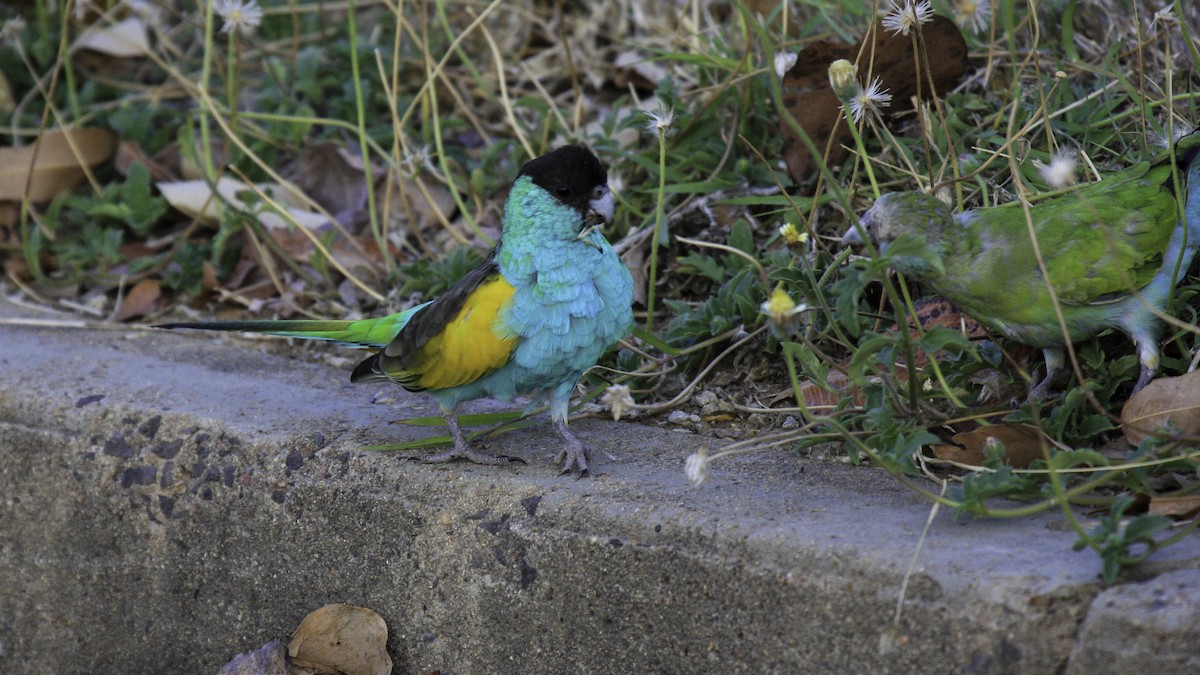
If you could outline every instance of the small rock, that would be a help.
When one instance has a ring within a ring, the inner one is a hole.
[[[155,482],[157,475],[156,467],[152,465],[143,465],[135,467],[127,468],[122,472],[120,481],[122,488],[129,488],[135,485],[148,485]]]
[[[667,419],[668,423],[684,426],[693,426],[701,421],[699,416],[695,414],[685,412],[680,410],[677,410],[670,413]]]
[[[105,398],[105,395],[89,395],[81,398],[76,401],[75,407],[80,408],[100,401]]]
[[[160,415],[155,415],[142,423],[137,429],[139,433],[140,433],[148,439],[153,439],[158,432],[161,425],[162,419]]]
[[[134,449],[120,432],[112,436],[105,442],[103,452],[107,455],[123,459],[131,458],[134,453]]]

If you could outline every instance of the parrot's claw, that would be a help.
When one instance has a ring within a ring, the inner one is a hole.
[[[555,461],[562,466],[559,476],[570,474],[577,468],[579,472],[576,478],[582,478],[589,475],[588,470],[589,453],[587,449],[567,428],[565,421],[555,419],[555,425],[565,441]]]
[[[1134,387],[1131,393],[1131,395],[1138,392],[1148,385],[1155,375],[1155,371],[1145,366],[1142,366],[1139,378]]]
[[[493,454],[475,450],[469,447],[457,447],[443,452],[425,456],[410,457],[415,461],[429,464],[450,462],[459,459],[463,459],[476,464],[500,466],[518,463],[523,464],[527,463],[523,458],[505,455]]]
[[[1028,393],[1027,402],[1032,403],[1042,403],[1049,399],[1057,398],[1062,393],[1059,389],[1066,379],[1067,371],[1054,367],[1048,356],[1047,361],[1047,373],[1036,385],[1031,387]]]
[[[468,443],[456,416],[450,412],[445,412],[444,416],[455,445],[450,450],[425,456],[412,457],[411,459],[425,463],[445,463],[459,459],[463,459],[477,464],[499,466],[517,463],[525,464],[526,460],[518,457],[488,453],[473,449]]]

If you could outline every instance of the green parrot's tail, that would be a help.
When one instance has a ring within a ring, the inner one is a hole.
[[[269,320],[190,322],[160,324],[153,327],[168,329],[192,329],[257,333],[296,338],[324,340],[355,347],[381,349],[389,343],[404,326],[419,307],[389,316],[351,321],[345,320]]]

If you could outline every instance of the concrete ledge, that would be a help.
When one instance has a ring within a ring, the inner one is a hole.
[[[387,619],[396,672],[1098,672],[1134,662],[1142,672],[1195,672],[1200,629],[1199,541],[1194,537],[1159,556],[1138,574],[1173,573],[1104,589],[1094,555],[1069,551],[1075,537],[1054,514],[1011,522],[956,522],[949,512],[939,515],[922,550],[898,627],[891,624],[901,583],[930,507],[879,470],[804,459],[782,451],[717,465],[711,484],[693,490],[682,473],[682,459],[707,439],[631,424],[584,420],[576,430],[600,454],[594,478],[560,478],[548,460],[559,437],[546,425],[507,434],[489,447],[530,458],[528,467],[424,466],[355,448],[429,434],[386,421],[435,411],[432,401],[394,388],[395,407],[371,404],[378,387],[349,385],[346,371],[272,353],[242,340],[130,331],[87,331],[0,325],[0,670],[7,672],[213,672],[234,655],[289,635],[306,613],[330,601],[369,606]],[[0,303],[0,318],[33,314]]]

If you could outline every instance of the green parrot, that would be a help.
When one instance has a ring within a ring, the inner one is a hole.
[[[588,474],[589,451],[567,428],[568,401],[581,375],[632,328],[632,275],[597,228],[612,219],[614,207],[603,165],[586,146],[561,147],[523,165],[510,190],[504,208],[501,240],[484,261],[436,299],[393,315],[361,320],[236,321],[164,324],[158,327],[250,332],[330,341],[378,351],[354,368],[351,382],[391,381],[411,391],[429,391],[438,401],[454,441],[453,449],[421,458],[427,462],[445,462],[460,458],[482,464],[503,464],[520,459],[477,451],[467,444],[454,411],[462,402],[487,397],[509,401],[518,396],[533,396],[530,408],[548,400],[552,420],[565,443],[557,459],[564,474],[578,469],[580,477]]]
[[[1159,313],[1164,312],[1174,287],[1186,274],[1200,241],[1200,188],[1200,164],[1194,161],[1200,145],[1200,133],[1194,133],[1179,141],[1175,165],[1168,160],[1145,162],[1067,194],[1037,202],[1029,207],[1029,220],[1072,343],[1088,339],[1111,327],[1120,330],[1137,345],[1141,369],[1134,392],[1150,382],[1159,367]],[[914,191],[882,195],[861,218],[862,227],[883,253],[901,236],[908,235],[921,246],[893,252],[888,261],[895,270],[959,306],[963,311],[1011,340],[1043,349],[1047,366],[1044,378],[1029,390],[1030,400],[1044,399],[1065,364],[1063,331],[1030,238],[1025,210],[1016,205],[968,210],[953,216],[948,206],[934,196]],[[862,243],[858,228],[847,231],[843,243]]]

